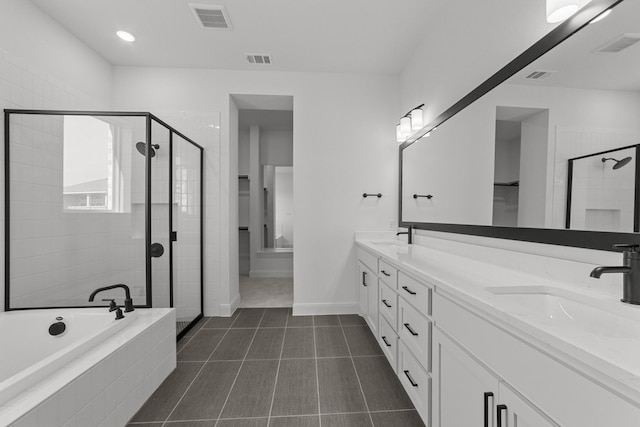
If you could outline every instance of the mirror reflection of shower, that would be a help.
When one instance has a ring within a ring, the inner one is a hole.
[[[604,157],[600,160],[604,163],[609,160],[611,160],[615,162],[613,166],[612,167],[613,171],[621,168],[625,166],[631,162],[632,158],[631,155],[620,160],[618,160],[614,158],[606,158]]]
[[[136,148],[138,152],[144,156],[146,156],[146,143],[141,141],[136,143]],[[151,144],[150,152],[150,156],[153,158],[156,154],[155,150],[157,150],[160,148],[160,144]]]

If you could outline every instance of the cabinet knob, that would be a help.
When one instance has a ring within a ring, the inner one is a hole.
[[[367,286],[366,281],[366,276],[367,272],[365,271],[363,271],[362,274],[362,285],[366,287]]]
[[[392,345],[388,343],[387,338],[386,340],[386,336],[381,336],[381,338],[387,347],[391,347]]]
[[[381,273],[386,276],[389,277],[392,275],[388,273],[384,270],[381,270]]]
[[[387,308],[391,308],[392,306],[389,304],[388,304],[387,300],[383,299],[382,302]]]

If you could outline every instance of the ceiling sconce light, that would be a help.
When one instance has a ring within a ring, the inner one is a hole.
[[[127,42],[133,42],[137,39],[132,34],[126,31],[117,31],[116,34],[119,38]]]
[[[591,1],[592,0],[546,0],[546,18],[548,23],[558,23],[567,19],[578,11],[578,10]]]

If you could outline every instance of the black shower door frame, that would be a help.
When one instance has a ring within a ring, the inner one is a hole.
[[[53,115],[131,117],[142,117],[146,119],[146,152],[150,153],[152,140],[152,127],[153,121],[170,131],[169,144],[169,239],[169,279],[170,307],[174,307],[173,294],[174,287],[173,272],[173,245],[175,234],[173,227],[173,172],[173,136],[177,135],[181,138],[200,150],[200,314],[179,334],[178,339],[185,334],[197,321],[203,317],[204,305],[204,190],[203,184],[204,148],[200,145],[156,116],[149,112],[84,111],[44,110],[16,109],[4,109],[4,132],[5,148],[4,152],[5,202],[5,300],[4,311],[37,309],[84,308],[95,307],[95,305],[42,307],[11,307],[10,300],[10,237],[11,233],[10,214],[11,210],[10,195],[10,120],[12,114],[21,115]],[[152,236],[152,182],[151,175],[152,169],[151,156],[146,156],[145,167],[145,221],[146,301],[144,305],[135,305],[140,308],[152,308],[152,258],[151,254]]]

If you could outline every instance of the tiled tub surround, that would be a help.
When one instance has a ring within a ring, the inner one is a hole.
[[[337,427],[341,426],[370,427],[424,426],[408,397],[362,318],[356,315],[292,316],[290,308],[245,308],[236,310],[232,317],[203,318],[179,343],[177,368],[132,419],[130,427],[190,426],[209,427]]]
[[[81,337],[69,344],[71,348],[87,341],[72,360],[64,360],[65,349],[51,348],[52,357],[44,357],[51,360],[50,371],[24,390],[0,402],[0,424],[18,427],[33,426],[54,427],[123,426],[133,415],[176,366],[175,345],[175,309],[138,309],[119,321],[113,320],[95,326],[96,331],[102,329],[103,335],[92,337]],[[48,312],[50,316],[61,315],[68,319],[69,335],[74,334],[74,321],[83,322],[82,314],[95,316],[97,309],[83,309],[63,310],[52,309],[20,312],[10,312],[1,314],[3,326],[7,317],[14,317],[20,322],[19,317],[28,316],[42,317],[42,312]],[[30,354],[29,346],[40,347],[25,330],[24,338],[29,341],[12,349],[3,346],[3,353],[10,350]],[[51,338],[47,332],[50,322],[40,324],[42,334],[40,341]],[[107,319],[113,319],[114,314],[101,309]],[[63,363],[56,365],[56,356],[63,356]],[[21,325],[16,325],[10,330],[20,330]]]
[[[454,244],[445,252],[418,245],[409,245],[398,241],[357,240],[357,245],[406,274],[432,286],[434,290],[433,313],[434,329],[449,328],[464,335],[464,330],[471,330],[483,322],[515,339],[513,345],[524,344],[538,364],[511,370],[504,368],[504,376],[515,378],[522,372],[534,372],[539,382],[557,388],[562,379],[547,378],[553,368],[580,383],[579,398],[564,396],[556,401],[569,404],[563,409],[549,402],[550,396],[530,395],[526,397],[541,407],[550,406],[555,417],[574,420],[589,411],[576,409],[575,404],[591,409],[603,406],[601,413],[612,411],[621,421],[618,425],[637,425],[640,409],[640,308],[619,302],[622,290],[621,283],[618,295],[612,295],[608,288],[601,292],[567,283],[553,281],[548,278],[499,265],[452,253]],[[620,323],[620,335],[614,336],[599,333],[597,323],[592,331],[584,332],[543,320],[536,314],[484,288],[527,286],[547,286],[555,293],[569,292],[595,302],[599,308],[628,320]],[[498,345],[486,337],[473,345],[479,346],[468,350],[480,358],[485,347]],[[455,309],[466,313],[465,325],[455,324],[464,321],[448,315]],[[588,277],[591,266],[584,262],[584,281],[594,280]],[[429,238],[422,238],[421,244],[428,244]],[[546,363],[550,363],[544,371],[538,369]],[[597,403],[589,403],[594,396],[598,396]],[[479,254],[480,258],[488,259],[487,254]],[[436,395],[438,386],[437,381],[433,388]],[[437,346],[434,342],[434,359]],[[486,253],[493,250],[482,248]]]

